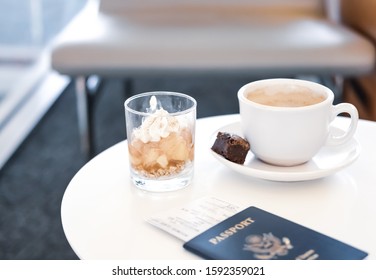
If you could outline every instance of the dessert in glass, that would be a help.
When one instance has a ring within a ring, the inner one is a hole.
[[[189,96],[181,93],[156,91],[139,94],[131,97],[124,102],[125,114],[131,179],[135,186],[144,190],[157,192],[170,191],[180,189],[190,184],[193,174],[194,148],[196,109],[196,100]]]

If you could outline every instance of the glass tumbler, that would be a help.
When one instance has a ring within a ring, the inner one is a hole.
[[[156,91],[135,95],[127,99],[124,104],[125,112],[126,127],[131,179],[134,185],[138,188],[147,191],[158,192],[173,191],[186,187],[191,183],[193,175],[196,111],[197,104],[195,99],[185,94],[173,92]]]

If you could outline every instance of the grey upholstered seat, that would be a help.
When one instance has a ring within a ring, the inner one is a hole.
[[[102,0],[98,10],[97,1],[89,1],[87,9],[72,22],[57,40],[52,51],[52,67],[59,72],[76,79],[82,142],[83,147],[87,152],[91,149],[87,97],[85,81],[90,76],[131,78],[141,73],[164,74],[164,75],[185,72],[200,75],[208,72],[223,75],[235,75],[241,72],[256,78],[265,77],[309,75],[330,77],[356,76],[371,71],[374,66],[375,53],[373,45],[366,39],[342,25],[326,18],[324,1],[310,0],[266,0],[262,1],[244,0],[162,0],[148,1],[126,0]]]

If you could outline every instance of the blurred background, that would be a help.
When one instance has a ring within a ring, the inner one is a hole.
[[[58,76],[51,72],[49,62],[49,50],[51,42],[84,5],[86,0],[0,0],[0,259],[50,259],[75,258],[62,233],[58,209],[62,193],[56,185],[56,181],[42,177],[54,176],[54,173],[46,168],[50,159],[43,158],[42,152],[43,142],[51,138],[48,133],[44,135],[45,140],[37,139],[41,146],[33,148],[40,151],[23,156],[23,151],[19,151],[20,156],[14,155],[14,163],[4,167],[8,160],[20,146],[61,94],[69,83],[67,78]]]
[[[52,70],[50,63],[51,47],[54,40],[85,6],[88,0],[0,0],[0,259],[78,259],[65,238],[61,223],[60,212],[61,201],[66,187],[73,176],[86,162],[87,158],[82,154],[77,126],[75,86],[71,78]],[[238,106],[235,94],[240,87],[252,79],[246,75],[240,75],[225,79],[210,75],[204,77],[184,76],[162,76],[140,75],[132,81],[132,91],[136,93],[155,90],[169,90],[187,93],[198,100],[198,117],[205,117],[214,115],[238,113]],[[114,144],[125,139],[123,103],[125,98],[124,91],[124,80],[115,77],[107,79],[95,101],[94,130],[95,154],[99,153]],[[375,44],[376,40],[376,0],[326,0],[327,5],[335,4],[337,8],[330,16],[356,31]],[[339,100],[350,102],[356,105],[363,119],[376,120],[376,75],[373,71],[358,77],[344,80],[343,91]]]

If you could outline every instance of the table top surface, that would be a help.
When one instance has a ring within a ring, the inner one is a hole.
[[[213,134],[217,129],[225,125],[239,122],[239,115],[226,115],[196,120],[195,167],[193,183],[184,189],[178,191],[163,193],[154,193],[142,191],[134,187],[130,181],[128,155],[126,141],[122,141],[103,152],[86,164],[69,183],[63,198],[61,210],[63,229],[72,248],[80,259],[141,259],[158,260],[199,259],[199,257],[187,251],[182,247],[183,241],[149,224],[146,219],[159,212],[179,207],[202,197],[213,196],[243,207],[252,206],[258,207],[337,239],[369,253],[368,259],[376,259],[376,141],[376,122],[360,120],[355,137],[361,148],[360,155],[353,163],[338,171],[323,178],[305,181],[285,182],[266,180],[239,173],[219,162],[211,153]],[[335,126],[346,127],[348,119],[339,117]]]

